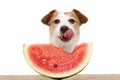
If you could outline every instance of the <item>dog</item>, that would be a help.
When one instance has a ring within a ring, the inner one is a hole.
[[[49,26],[50,42],[50,43],[59,48],[61,48],[65,51],[63,52],[69,53],[73,52],[73,51],[79,40],[79,36],[80,32],[79,28],[80,26],[88,21],[88,18],[79,11],[75,9],[74,9],[70,12],[66,12],[62,13],[57,11],[58,10],[53,10],[51,11],[47,14],[41,19],[41,22],[46,25]]]

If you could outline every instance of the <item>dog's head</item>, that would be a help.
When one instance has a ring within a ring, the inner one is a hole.
[[[74,9],[70,12],[66,12],[62,13],[58,12],[55,10],[53,10],[43,17],[41,21],[43,21],[41,22],[47,25],[51,27],[49,27],[50,29],[50,35],[53,37],[55,37],[64,42],[68,42],[69,41],[74,37],[79,35],[79,26],[84,23],[86,23],[88,19],[87,18],[86,16],[85,16],[79,11],[75,9]]]

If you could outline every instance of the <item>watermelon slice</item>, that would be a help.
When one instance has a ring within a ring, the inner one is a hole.
[[[68,54],[69,53],[65,53],[61,48],[58,48],[51,44],[37,44],[25,45],[25,43],[23,47],[24,55],[25,57],[30,66],[37,72],[43,75],[54,78],[63,78],[71,76],[79,72],[85,68],[89,61],[91,56],[92,50],[92,43],[83,43],[75,47],[74,51],[73,52]]]

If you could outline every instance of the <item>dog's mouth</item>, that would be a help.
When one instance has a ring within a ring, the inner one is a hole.
[[[65,36],[60,36],[60,39],[65,42],[69,41],[71,38],[68,38],[70,39],[63,37]]]
[[[60,39],[65,42],[70,41],[68,40],[72,40],[71,39],[74,35],[74,33],[72,29],[69,29],[67,30],[63,33],[61,33]]]

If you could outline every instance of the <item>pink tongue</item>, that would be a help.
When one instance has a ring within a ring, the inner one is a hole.
[[[73,33],[72,29],[68,29],[63,35],[65,38],[69,39],[73,37],[74,35],[74,31]]]

